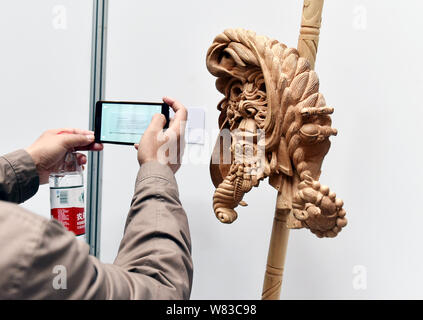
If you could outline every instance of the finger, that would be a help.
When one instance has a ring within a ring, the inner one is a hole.
[[[99,151],[103,150],[104,147],[103,144],[93,142],[95,143],[88,144],[90,145],[80,147],[76,147],[75,150],[80,151]]]
[[[171,127],[174,122],[174,118],[173,117],[169,119],[169,127]]]
[[[150,130],[159,131],[163,129],[166,123],[166,119],[164,115],[162,114],[154,114],[152,118],[152,120],[146,131]]]
[[[184,105],[177,101],[171,98],[167,97],[163,97],[163,101],[166,103],[174,110],[175,114],[174,118],[176,121],[180,121],[184,120],[185,122],[187,119],[187,110]]]
[[[76,153],[76,156],[78,164],[81,166],[87,163],[87,159],[86,155],[85,155],[81,153]]]
[[[164,127],[166,123],[166,119],[164,115],[162,114],[154,114],[151,121],[149,125],[140,139],[140,144],[143,139],[145,136],[148,141],[148,137],[154,136],[154,137],[160,132],[162,132]]]
[[[60,129],[56,129],[52,130],[53,133],[60,134],[66,133],[71,134],[77,134],[90,135],[94,135],[94,131],[82,129],[74,128],[62,128]]]
[[[61,135],[60,135],[62,139],[64,147],[69,150],[72,149],[83,147],[85,147],[93,143],[94,143],[94,135],[90,134],[89,135],[79,134],[73,134],[65,133]]]
[[[169,105],[175,112],[174,118],[170,121],[169,128],[173,130],[182,136],[185,130],[188,113],[186,108],[179,102],[173,99],[168,97],[163,97],[163,101]]]

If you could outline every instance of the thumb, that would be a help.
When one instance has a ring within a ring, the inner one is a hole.
[[[158,131],[162,130],[164,127],[166,123],[166,119],[164,115],[162,114],[154,114],[152,118],[151,122],[147,129],[147,130]]]
[[[88,134],[90,135],[78,134],[65,134],[61,135],[61,136],[63,143],[63,144],[66,149],[72,149],[74,148],[86,146],[94,142],[94,135]]]

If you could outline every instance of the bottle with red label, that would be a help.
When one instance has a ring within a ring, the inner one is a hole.
[[[50,190],[51,216],[59,221],[62,225],[75,234],[77,238],[86,241],[85,232],[85,213],[84,190],[84,181],[82,168],[78,163],[75,153],[68,152],[66,155],[63,163],[57,171],[58,172],[51,173],[49,178]]]

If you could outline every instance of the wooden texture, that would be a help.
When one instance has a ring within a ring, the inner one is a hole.
[[[297,47],[299,52],[300,56],[306,58],[309,62],[312,70],[314,69],[319,39],[320,30],[322,15],[323,6],[324,0],[305,0],[304,3],[303,8],[301,25],[299,38]]]
[[[213,208],[218,219],[224,223],[231,223],[238,218],[235,208],[239,205],[246,206],[243,196],[268,176],[270,184],[278,191],[277,201],[262,295],[263,299],[279,299],[289,233],[291,228],[306,228],[319,237],[335,237],[347,223],[343,203],[330,189],[319,182],[323,160],[330,147],[329,137],[337,134],[336,129],[332,128],[330,115],[335,109],[326,105],[323,95],[319,91],[319,80],[313,69],[317,48],[323,0],[306,0],[304,4],[299,49],[289,48],[276,40],[257,35],[253,32],[241,29],[229,29],[217,36],[208,51],[206,60],[208,71],[217,77],[216,88],[225,96],[218,105],[221,135],[229,131],[230,144],[225,146],[218,137],[210,165],[210,171],[216,190],[213,197]],[[229,162],[221,161],[225,155]]]
[[[275,40],[241,29],[229,29],[216,37],[207,54],[207,66],[210,72],[218,78],[216,82],[217,89],[225,95],[217,107],[221,112],[219,119],[219,128],[230,132],[231,142],[229,147],[216,146],[214,153],[218,158],[229,152],[230,164],[223,165],[220,161],[211,164],[211,175],[216,188],[213,198],[213,207],[217,218],[223,223],[232,223],[238,216],[235,209],[239,204],[246,205],[242,200],[245,193],[258,186],[262,180],[269,176],[269,183],[279,191],[287,181],[291,184],[292,209],[287,220],[287,227],[292,228],[307,228],[319,237],[334,237],[346,223],[342,200],[336,198],[336,194],[320,184],[319,179],[323,160],[330,147],[329,137],[337,134],[336,129],[332,128],[330,115],[335,109],[327,106],[323,96],[319,91],[319,83],[317,75],[311,68],[307,60],[301,57],[296,49],[289,48]]]
[[[263,300],[278,300],[280,297],[281,287],[289,236],[289,229],[287,226],[287,220],[292,209],[292,198],[291,200],[292,190],[288,189],[293,185],[290,181],[286,181],[281,191],[278,191],[275,213],[270,241],[264,280],[263,286],[262,297]]]
[[[278,300],[280,297],[281,288],[289,235],[289,230],[286,223],[292,208],[287,203],[292,202],[292,192],[282,192],[278,191],[277,202],[271,237],[269,245],[268,258],[264,279],[262,297],[263,300]],[[297,47],[300,57],[306,58],[310,65],[310,69],[314,69],[317,52],[321,22],[321,17],[323,6],[323,0],[305,0],[303,7],[302,18],[299,38]]]
[[[270,244],[263,286],[262,297],[263,300],[278,300],[280,296],[283,274],[288,243],[289,231],[286,225],[286,220],[290,210],[282,211],[276,209],[273,225]]]

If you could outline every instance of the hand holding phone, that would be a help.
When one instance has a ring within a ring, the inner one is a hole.
[[[169,105],[166,103],[145,102],[99,101],[96,103],[95,122],[95,141],[101,143],[108,143],[130,145],[138,143],[151,121],[154,114],[159,113],[163,114],[166,120],[165,129],[169,124]]]
[[[184,136],[187,118],[187,109],[180,103],[170,98],[164,97],[163,101],[169,105],[175,113],[167,131],[163,132],[163,127],[165,124],[165,118],[159,115],[155,115],[151,123],[145,133],[142,137],[139,145],[135,144],[135,148],[138,149],[138,160],[141,165],[147,162],[157,160],[162,163],[168,165],[174,173],[180,168],[185,145]],[[162,148],[165,143],[167,144],[167,148]],[[176,148],[170,151],[169,148]]]

